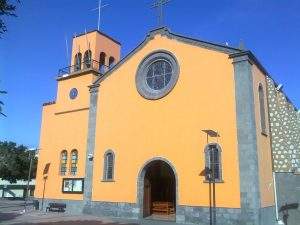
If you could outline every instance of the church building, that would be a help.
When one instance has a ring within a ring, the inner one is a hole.
[[[272,147],[270,124],[270,113],[268,89],[272,81],[270,76],[254,55],[249,51],[186,37],[173,33],[165,26],[149,32],[141,43],[127,55],[121,59],[121,43],[104,33],[96,30],[73,37],[71,66],[61,69],[57,77],[57,93],[56,100],[43,105],[39,156],[35,195],[44,211],[50,202],[65,203],[67,212],[92,214],[100,216],[139,219],[162,219],[180,223],[209,224],[212,219],[223,225],[270,225],[275,223]]]

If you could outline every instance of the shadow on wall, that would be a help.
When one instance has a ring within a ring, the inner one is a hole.
[[[288,204],[286,203],[285,205],[281,206],[279,212],[282,213],[283,223],[284,221],[285,225],[288,225],[289,211],[290,210],[297,210],[299,207],[299,203],[292,203]]]

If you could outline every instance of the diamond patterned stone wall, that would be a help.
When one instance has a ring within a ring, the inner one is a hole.
[[[275,172],[293,172],[296,168],[300,168],[300,115],[296,108],[292,105],[283,92],[277,90],[275,82],[271,78],[267,77],[268,95],[269,112],[271,137],[272,137],[272,151],[274,168]]]

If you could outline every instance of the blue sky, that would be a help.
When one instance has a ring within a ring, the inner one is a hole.
[[[59,68],[67,66],[65,42],[65,36],[71,44],[72,34],[84,32],[85,28],[89,30],[97,28],[97,12],[89,11],[97,6],[97,0],[22,0],[17,10],[18,17],[6,19],[9,31],[0,40],[0,89],[8,91],[8,95],[0,97],[5,103],[4,111],[9,117],[0,119],[0,140],[9,140],[32,147],[38,146],[41,117],[42,103],[55,100],[56,92],[56,84],[55,77]],[[233,46],[238,46],[240,39],[244,41],[246,48],[251,49],[265,67],[277,82],[284,84],[284,90],[295,105],[300,107],[300,17],[300,0],[180,0],[172,0],[165,8],[165,22],[172,32],[204,40],[223,44],[227,42]],[[149,7],[153,0],[103,0],[103,3],[111,4],[102,12],[102,31],[122,42],[122,57],[132,50],[144,38],[148,31],[156,27],[157,19],[157,12]]]

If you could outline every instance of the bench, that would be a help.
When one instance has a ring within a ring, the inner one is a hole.
[[[160,202],[156,201],[158,202],[153,202],[152,205],[152,210],[154,214],[167,214],[165,215],[173,214],[175,210],[174,211],[174,207],[172,203],[170,202]]]
[[[66,208],[66,204],[64,203],[49,203],[48,207],[46,208],[46,212],[49,211],[51,211],[64,212]]]

